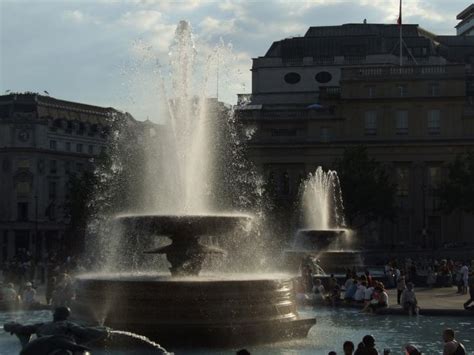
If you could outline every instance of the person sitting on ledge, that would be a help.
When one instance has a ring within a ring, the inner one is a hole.
[[[464,345],[459,342],[455,339],[455,334],[453,329],[449,328],[448,328],[443,331],[443,335],[442,336],[445,343],[443,350],[443,355],[466,355],[467,353],[465,348]]]
[[[374,313],[377,310],[381,308],[387,308],[388,306],[388,295],[384,288],[383,282],[382,284],[380,281],[374,289],[374,296],[371,302],[368,303],[362,310],[362,312],[366,312],[366,311]]]
[[[417,300],[414,289],[414,285],[412,282],[408,282],[407,287],[403,292],[401,296],[401,304],[404,310],[408,312],[409,315],[413,315],[413,313],[419,314],[418,313],[419,307],[418,309]]]
[[[67,320],[70,315],[70,309],[67,307],[59,307],[55,309],[53,316],[53,321],[49,322],[30,325],[24,325],[14,322],[4,324],[4,331],[17,335],[22,345],[23,349],[22,354],[35,354],[35,351],[29,351],[31,347],[35,347],[38,342],[34,341],[30,342],[31,335],[36,334],[37,338],[48,337],[54,337],[50,339],[55,341],[57,337],[66,338],[66,340],[73,344],[78,344],[86,343],[104,338],[109,334],[110,329],[105,327],[83,327]],[[50,353],[54,350],[54,343],[52,340]],[[43,347],[45,346],[44,341],[39,344]],[[37,350],[36,354],[41,353]],[[30,352],[25,352],[27,350]],[[48,352],[43,352],[48,354]]]

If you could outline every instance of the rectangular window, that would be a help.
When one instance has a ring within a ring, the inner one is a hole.
[[[369,98],[373,98],[375,95],[375,87],[373,86],[368,86],[367,89],[367,94]]]
[[[83,135],[85,130],[85,125],[82,121],[81,123],[80,121],[77,133],[79,135]]]
[[[20,221],[26,221],[29,219],[28,216],[28,203],[24,202],[19,202],[17,205],[17,220]]]
[[[22,196],[28,195],[30,192],[30,184],[29,182],[21,181],[22,182],[18,182],[16,186],[17,193]]]
[[[70,163],[71,162],[67,161],[64,163],[65,171],[66,173],[70,173]]]
[[[435,97],[439,96],[439,84],[435,83],[431,83],[430,85],[429,83],[429,96]]]
[[[78,153],[82,153],[83,149],[83,145],[81,144],[77,144],[76,147],[76,152]]]
[[[30,166],[30,161],[27,159],[20,159],[22,160],[18,160],[18,168],[29,168]]]
[[[51,200],[55,200],[57,196],[57,185],[56,181],[50,181],[49,184],[48,189],[49,187],[49,199]]]
[[[71,150],[71,144],[70,142],[66,142],[65,145],[65,147],[66,151],[70,152]]]
[[[321,127],[320,136],[321,141],[324,142],[329,142],[331,139],[331,135],[330,128],[328,127]]]
[[[55,150],[57,149],[57,142],[54,140],[50,140],[50,149]]]
[[[396,113],[396,134],[399,135],[404,135],[408,134],[408,111],[404,110],[398,110]]]
[[[398,85],[397,90],[398,88],[398,96],[401,97],[406,97],[407,93],[407,89],[406,85]]]
[[[88,148],[88,152],[89,154],[93,154],[94,152],[94,146],[93,145],[89,145]]]
[[[432,167],[428,167],[428,182],[430,190],[433,190],[437,189],[440,185],[442,177],[441,174],[441,167],[439,166],[430,166]]]
[[[365,135],[376,135],[377,131],[377,116],[376,111],[366,111],[365,114]]]
[[[400,166],[396,168],[396,177],[397,191],[397,195],[401,197],[405,197],[408,196],[409,188],[409,176],[410,171],[408,166]]]
[[[55,160],[50,160],[50,173],[55,174],[57,171],[57,161]]]
[[[83,164],[81,163],[76,163],[76,171],[80,173],[81,171],[82,173],[83,168]]]
[[[431,135],[436,135],[440,134],[440,110],[429,110],[428,113],[428,133]]]

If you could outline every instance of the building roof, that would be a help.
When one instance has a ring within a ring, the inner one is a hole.
[[[338,26],[324,26],[310,27],[304,37],[299,37],[289,38],[274,42],[264,57],[280,57],[284,60],[290,60],[294,58],[313,57],[358,56],[364,56],[374,54],[389,54],[394,52],[399,45],[399,26],[395,24],[345,24]],[[423,56],[435,55],[435,40],[436,36],[415,24],[404,24],[402,28],[404,40],[408,47],[426,48]]]
[[[458,14],[456,18],[459,20],[462,20],[471,15],[474,14],[474,3],[470,5]]]
[[[111,107],[103,107],[81,103],[58,99],[48,96],[35,93],[25,92],[27,93],[13,93],[6,95],[0,95],[0,104],[16,103],[29,104],[35,104],[39,106],[54,107],[52,108],[64,109],[81,112],[103,115],[107,115],[113,112],[119,112]]]

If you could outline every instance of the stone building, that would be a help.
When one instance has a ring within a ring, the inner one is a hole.
[[[76,244],[65,234],[70,219],[65,214],[65,204],[68,199],[70,176],[91,168],[94,159],[106,148],[110,115],[122,115],[123,119],[135,121],[130,115],[120,113],[114,109],[67,101],[33,93],[0,95],[0,262],[13,257],[19,249],[27,249],[38,258],[51,250],[60,250],[72,253],[71,247]]]
[[[474,89],[473,85],[474,43],[473,37],[437,36],[416,25],[403,25],[403,43],[399,42],[399,26],[363,23],[310,28],[304,36],[274,42],[264,56],[253,59],[252,74],[252,94],[240,94],[237,112],[241,120],[255,133],[250,143],[250,157],[265,176],[271,176],[281,201],[295,199],[301,178],[321,164],[329,168],[348,146],[366,145],[370,156],[390,167],[397,186],[399,217],[396,223],[372,225],[364,231],[364,241],[381,245],[405,245],[437,248],[450,243],[474,244],[472,233],[474,217],[459,213],[447,217],[439,210],[434,188],[443,176],[445,164],[453,159],[457,154],[474,148]],[[402,44],[402,67],[398,54]]]

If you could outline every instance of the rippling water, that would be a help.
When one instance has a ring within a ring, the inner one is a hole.
[[[317,324],[311,330],[307,339],[256,346],[248,348],[252,354],[270,355],[304,355],[308,354],[325,355],[332,349],[342,354],[342,343],[346,340],[350,340],[357,344],[365,334],[371,334],[375,336],[377,349],[381,351],[385,348],[391,349],[391,354],[403,354],[402,349],[407,342],[416,344],[423,353],[431,355],[442,353],[441,333],[444,328],[451,327],[457,331],[457,338],[465,344],[469,354],[474,354],[474,317],[434,317],[380,316],[362,315],[353,310],[337,309],[338,310],[304,308],[300,313],[306,317],[317,317]],[[49,311],[35,311],[33,312],[9,313],[0,313],[0,323],[12,321],[31,323],[46,321],[51,318]],[[18,339],[0,330],[0,355],[16,355],[20,350]],[[188,349],[178,349],[167,349],[179,354],[234,354],[234,350]],[[113,351],[102,350],[93,352],[94,355],[121,355],[146,354],[141,350],[134,351],[128,350],[118,351],[114,349]]]

